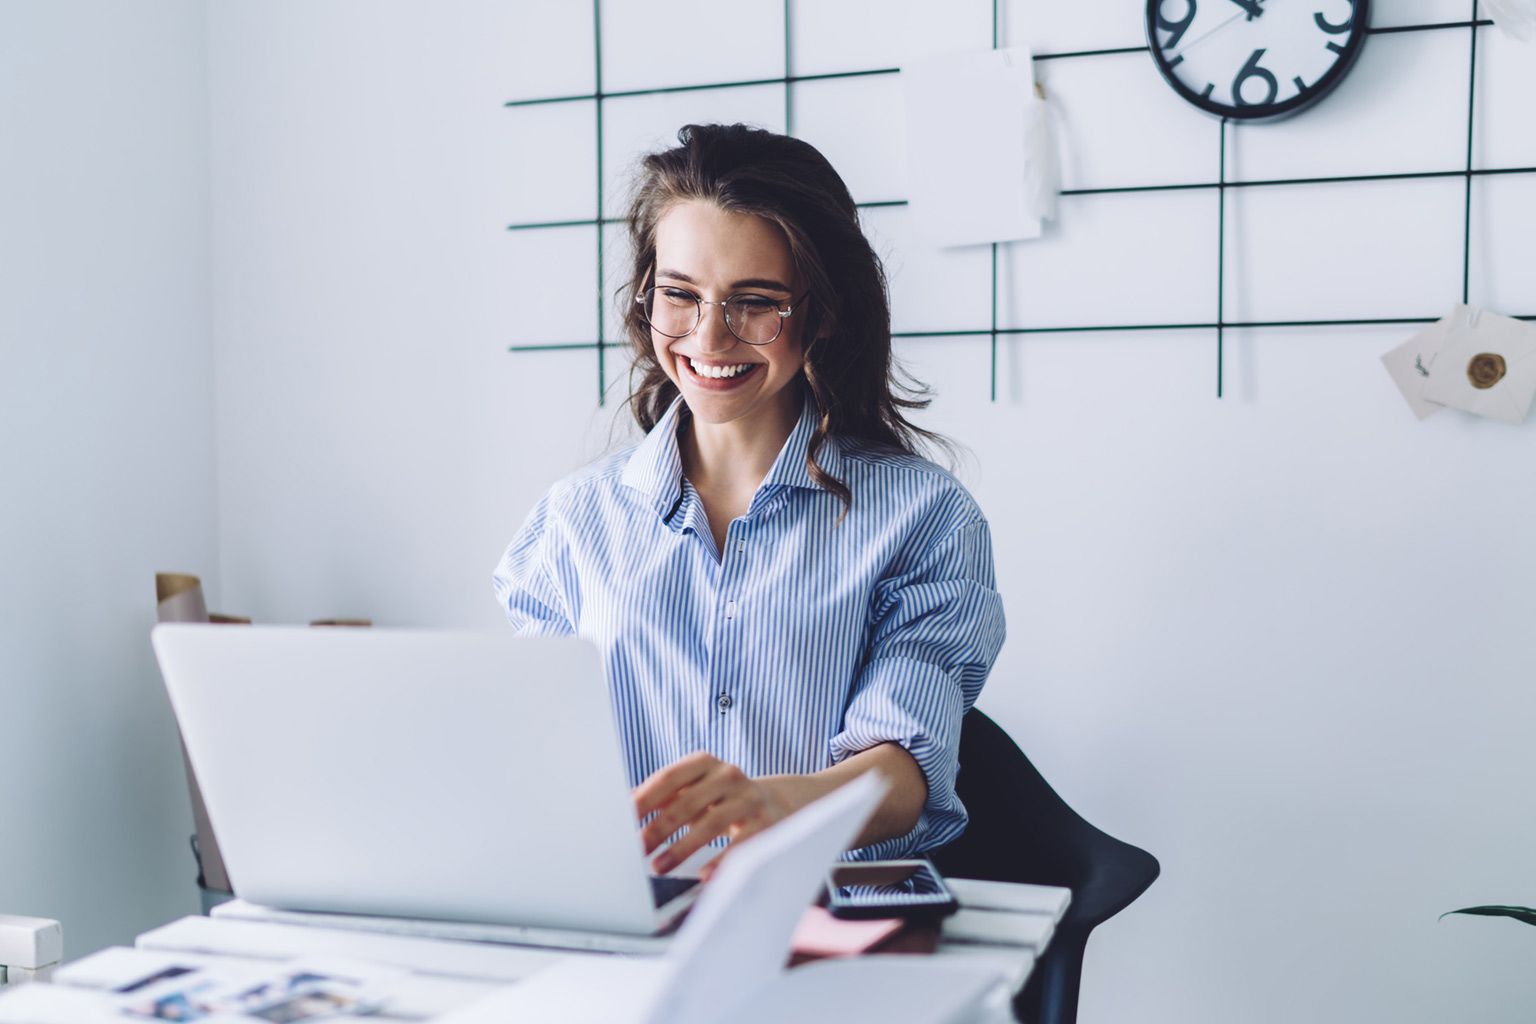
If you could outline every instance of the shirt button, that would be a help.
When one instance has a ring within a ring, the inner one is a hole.
[[[738,609],[737,603],[733,601],[727,603],[724,609],[724,614],[726,619],[733,619]]]
[[[739,540],[737,543],[737,553],[745,553],[747,546],[746,542],[743,540]]]
[[[728,693],[721,693],[717,700],[717,707],[721,713],[725,713],[733,704],[733,699]]]

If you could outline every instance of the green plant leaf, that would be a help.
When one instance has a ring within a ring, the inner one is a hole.
[[[1500,916],[1509,917],[1527,924],[1536,926],[1536,908],[1512,906],[1487,905],[1458,909],[1440,915],[1440,920],[1451,914],[1463,914],[1481,916]]]

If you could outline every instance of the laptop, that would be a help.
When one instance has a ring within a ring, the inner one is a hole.
[[[673,925],[698,894],[697,878],[652,876],[647,868],[599,653],[578,638],[518,638],[508,634],[368,629],[159,624],[151,642],[237,896],[248,903],[283,910],[506,926],[485,938],[606,949],[601,936],[654,936]]]
[[[855,838],[889,786],[877,772],[866,772],[735,847],[706,888],[664,957],[571,956],[438,1019],[439,1024],[498,1024],[557,1021],[561,1024],[768,1024],[843,1024],[850,1020],[896,1020],[927,1024],[1011,1020],[1009,970],[992,957],[885,955],[827,959],[785,971],[794,926],[820,886],[827,868]]]

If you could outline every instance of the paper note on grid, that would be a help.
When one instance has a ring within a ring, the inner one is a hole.
[[[953,54],[916,61],[901,70],[906,103],[909,205],[917,235],[930,244],[945,247],[1034,238],[1041,234],[1043,219],[1054,215],[1056,169],[1044,104],[1035,94],[1031,55],[1027,47]]]

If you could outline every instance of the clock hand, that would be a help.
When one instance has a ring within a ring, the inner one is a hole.
[[[1167,57],[1171,61],[1181,58],[1191,49],[1233,23],[1245,17],[1245,11],[1240,11],[1186,44],[1174,54]],[[1261,4],[1263,0],[1255,0]],[[1252,16],[1248,15],[1250,21]]]
[[[1262,15],[1263,11],[1262,0],[1231,0],[1248,14],[1248,19],[1252,20]]]

